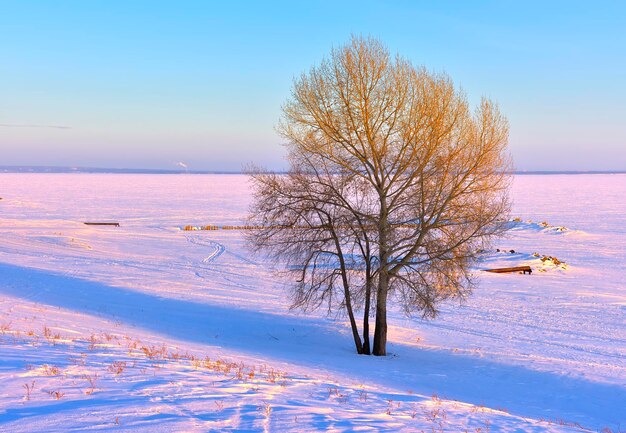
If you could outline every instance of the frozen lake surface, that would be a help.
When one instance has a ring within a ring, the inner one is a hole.
[[[328,317],[322,312],[305,314],[289,310],[288,289],[276,281],[271,261],[249,253],[240,231],[181,231],[184,225],[231,225],[244,223],[250,197],[245,175],[0,174],[0,432],[96,431],[270,431],[545,432],[626,432],[626,175],[520,175],[513,182],[512,230],[489,251],[476,269],[481,284],[466,301],[445,303],[439,318],[428,322],[391,312],[388,358],[365,357],[354,354],[349,327],[343,317]],[[533,267],[533,275],[483,273],[482,268],[528,264]],[[86,226],[82,221],[118,221],[122,227]],[[540,260],[546,255],[562,261]]]

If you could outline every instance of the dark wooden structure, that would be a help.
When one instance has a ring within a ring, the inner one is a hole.
[[[486,272],[499,273],[510,273],[517,272],[525,274],[527,273],[530,274],[532,273],[532,270],[530,266],[519,266],[517,267],[499,268],[493,269],[489,269],[485,270]]]
[[[121,225],[117,222],[84,222],[85,225],[107,226],[113,226],[118,227]]]

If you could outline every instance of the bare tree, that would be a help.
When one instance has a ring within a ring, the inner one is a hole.
[[[508,125],[495,104],[485,98],[473,113],[467,101],[447,76],[416,68],[400,56],[392,58],[384,46],[374,39],[354,37],[349,44],[332,51],[330,58],[295,80],[291,97],[284,106],[279,131],[287,141],[289,173],[281,175],[255,170],[251,171],[255,199],[251,207],[251,221],[262,228],[250,233],[252,245],[287,263],[287,272],[297,275],[293,306],[311,308],[326,305],[329,311],[342,307],[350,320],[358,353],[386,355],[388,300],[396,301],[407,313],[418,312],[425,317],[435,317],[440,300],[468,295],[475,282],[470,269],[479,250],[504,228],[502,223],[510,207],[507,196],[510,164],[507,152]],[[369,316],[375,313],[374,350],[370,351]],[[363,311],[362,335],[358,329],[354,311]]]

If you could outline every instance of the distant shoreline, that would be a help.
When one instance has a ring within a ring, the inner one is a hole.
[[[28,173],[39,174],[43,173],[58,174],[70,173],[115,174],[244,174],[240,171],[226,171],[192,170],[146,169],[120,168],[103,168],[81,167],[58,167],[36,166],[0,166],[0,173]]]
[[[245,174],[241,171],[225,171],[203,170],[179,170],[157,169],[110,168],[72,167],[25,166],[0,166],[0,174],[5,173],[23,173],[44,174],[48,173],[53,174],[81,173],[102,174],[209,174],[234,175]],[[511,174],[518,175],[569,175],[592,174],[626,174],[626,170],[590,170],[586,171],[582,170],[534,170],[532,171],[515,171]],[[276,172],[281,174],[281,171]]]

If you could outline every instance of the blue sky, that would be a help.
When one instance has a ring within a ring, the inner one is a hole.
[[[274,131],[282,102],[288,97],[293,77],[321,60],[333,47],[346,42],[352,34],[372,35],[417,65],[448,73],[474,103],[484,94],[498,102],[511,123],[510,148],[518,170],[626,170],[626,7],[624,2],[528,1],[312,1],[308,2],[110,1],[0,1],[0,165],[39,165],[144,168],[175,168],[180,161],[197,170],[239,170],[243,164],[254,161],[272,168],[284,168],[282,142]]]

